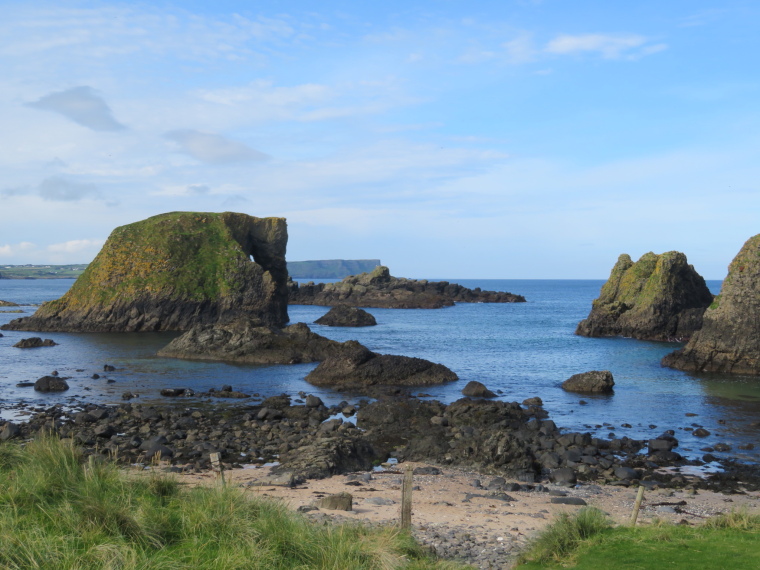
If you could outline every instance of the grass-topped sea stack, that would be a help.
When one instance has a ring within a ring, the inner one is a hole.
[[[620,255],[607,282],[603,285],[599,298],[593,301],[592,309],[588,317],[579,323],[575,334],[589,337],[620,336],[649,340],[680,340],[687,339],[702,326],[702,314],[714,299],[704,280],[687,261],[685,254],[675,251],[671,251],[658,255],[650,252],[643,255],[635,264],[627,254]]]
[[[62,298],[43,304],[33,316],[14,320],[2,328],[16,330],[93,332],[186,330],[194,325],[224,322],[242,316],[265,325],[282,326],[287,322],[287,272],[285,259],[287,231],[285,218],[258,218],[238,213],[172,212],[116,228],[91,264]]]
[[[703,326],[691,339],[685,347],[666,356],[662,361],[662,365],[693,372],[714,372],[760,376],[760,234],[749,239],[731,263],[720,293],[704,313]]]

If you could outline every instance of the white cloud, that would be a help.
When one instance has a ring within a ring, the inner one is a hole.
[[[165,133],[165,137],[177,143],[181,151],[202,162],[209,164],[225,164],[245,162],[259,162],[268,159],[267,155],[249,147],[243,143],[230,139],[218,134],[205,132],[189,129],[181,129]]]
[[[22,254],[26,254],[38,248],[34,243],[28,242],[21,242],[17,244],[10,244],[0,245],[0,256],[5,257],[14,257]]]
[[[111,109],[103,99],[97,95],[94,89],[88,86],[79,86],[67,90],[51,93],[34,102],[28,103],[29,107],[56,112],[81,125],[96,131],[112,131],[121,130],[126,127],[114,119]]]
[[[556,37],[547,43],[545,47],[545,52],[553,54],[564,55],[587,53],[597,53],[606,59],[619,59],[626,56],[647,55],[667,48],[666,44],[658,44],[654,46],[645,46],[649,40],[644,36],[633,34],[592,34],[570,35],[564,34]]]
[[[71,240],[66,242],[48,245],[46,250],[53,253],[66,253],[97,252],[103,245],[106,241],[102,240],[79,239],[77,240]]]

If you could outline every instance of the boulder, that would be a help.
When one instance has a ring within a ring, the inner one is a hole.
[[[286,221],[282,218],[259,218],[231,212],[217,213],[172,212],[116,228],[112,233],[97,256],[63,297],[43,304],[34,315],[11,321],[3,329],[84,332],[111,332],[187,330],[195,325],[222,322],[241,316],[272,326],[283,326],[287,321],[287,272],[285,258],[287,239]]]
[[[30,348],[49,347],[55,346],[59,345],[51,339],[43,339],[39,337],[30,337],[22,340],[13,345],[13,347],[18,348]]]
[[[760,376],[760,321],[757,317],[760,312],[760,234],[749,239],[730,264],[720,293],[704,313],[702,327],[683,348],[665,356],[662,360],[662,365],[690,372],[712,372]]]
[[[53,376],[43,376],[36,381],[34,385],[35,391],[44,392],[61,392],[69,389],[69,385],[67,383],[65,378]]]
[[[462,394],[465,396],[479,398],[492,398],[496,396],[496,394],[488,389],[485,385],[477,381],[470,381],[462,390]]]
[[[343,350],[343,344],[312,332],[305,323],[297,323],[281,329],[269,326],[258,326],[246,319],[237,319],[229,323],[213,325],[198,325],[175,339],[158,352],[157,356],[199,360],[211,360],[257,364],[285,364],[321,361]]]
[[[591,371],[573,375],[562,384],[562,388],[567,391],[582,393],[609,393],[613,392],[614,380],[610,371]]]
[[[314,501],[312,505],[320,508],[332,510],[352,511],[352,502],[353,498],[350,493],[342,492],[341,493],[330,495]]]
[[[378,266],[371,272],[347,277],[337,283],[312,283],[302,284],[292,281],[288,282],[289,304],[329,306],[344,305],[359,307],[400,308],[439,308],[452,305],[456,302],[477,302],[500,303],[525,302],[525,297],[505,292],[483,291],[479,289],[469,289],[460,285],[444,281],[436,282],[392,277],[386,266]]]
[[[6,441],[13,438],[17,437],[21,435],[21,431],[20,427],[16,424],[12,422],[6,422],[3,427],[0,431],[0,441]]]
[[[375,386],[410,386],[433,385],[456,381],[459,377],[447,367],[423,359],[403,356],[377,354],[355,341],[346,341],[337,354],[329,356],[307,375],[305,380],[313,385],[345,389]]]
[[[683,253],[671,251],[658,255],[649,251],[634,264],[628,254],[622,254],[613,268],[609,278],[602,288],[599,298],[594,300],[589,316],[578,324],[576,334],[590,337],[621,336],[648,340],[675,341],[688,340],[702,325],[702,314],[713,301],[713,297],[702,278],[687,261]]]
[[[375,317],[366,311],[360,308],[343,305],[339,305],[332,308],[324,315],[315,321],[315,324],[340,327],[356,327],[375,326],[377,323]]]

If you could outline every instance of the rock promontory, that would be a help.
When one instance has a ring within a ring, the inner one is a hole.
[[[650,252],[643,255],[635,264],[627,254],[620,255],[607,281],[603,286],[599,298],[594,299],[590,315],[577,326],[576,334],[589,337],[622,336],[646,340],[674,341],[689,339],[702,325],[702,314],[714,299],[704,280],[687,261],[683,253],[671,251],[658,255]]]
[[[437,282],[393,277],[386,266],[379,266],[371,272],[347,277],[336,283],[312,283],[301,284],[292,281],[288,282],[289,304],[326,306],[343,305],[362,307],[391,308],[439,308],[453,305],[457,302],[507,303],[518,302],[525,302],[525,297],[506,292],[483,291],[478,288],[470,289],[457,284],[444,281]]]
[[[0,300],[0,307],[17,307],[20,306],[16,303],[8,301]]]
[[[691,372],[713,372],[748,375],[760,375],[760,283],[760,234],[749,239],[729,265],[728,274],[723,282],[721,291],[704,314],[702,327],[690,340],[685,347],[665,356],[662,361],[663,365]]]
[[[2,328],[12,330],[100,332],[186,330],[195,325],[228,321],[241,316],[272,326],[283,326],[287,321],[287,272],[285,258],[287,230],[285,218],[258,218],[238,213],[173,212],[156,216],[114,229],[97,256],[62,298],[42,305],[34,315],[12,321]]]

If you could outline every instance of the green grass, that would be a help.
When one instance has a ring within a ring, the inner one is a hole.
[[[111,464],[86,462],[76,448],[49,437],[35,440],[24,447],[7,443],[0,445],[0,566],[3,570],[35,568],[66,569],[252,569],[416,569],[455,568],[452,564],[433,560],[410,536],[392,527],[372,530],[361,526],[317,525],[286,509],[282,503],[248,496],[240,488],[224,487],[184,489],[176,480],[160,475],[128,475]]]
[[[573,568],[587,570],[604,570],[612,568],[627,570],[671,569],[694,570],[754,570],[760,567],[760,516],[741,511],[718,516],[699,526],[675,525],[664,523],[635,527],[612,527],[596,509],[583,509],[574,517],[563,515],[539,536],[521,558],[520,569]]]

